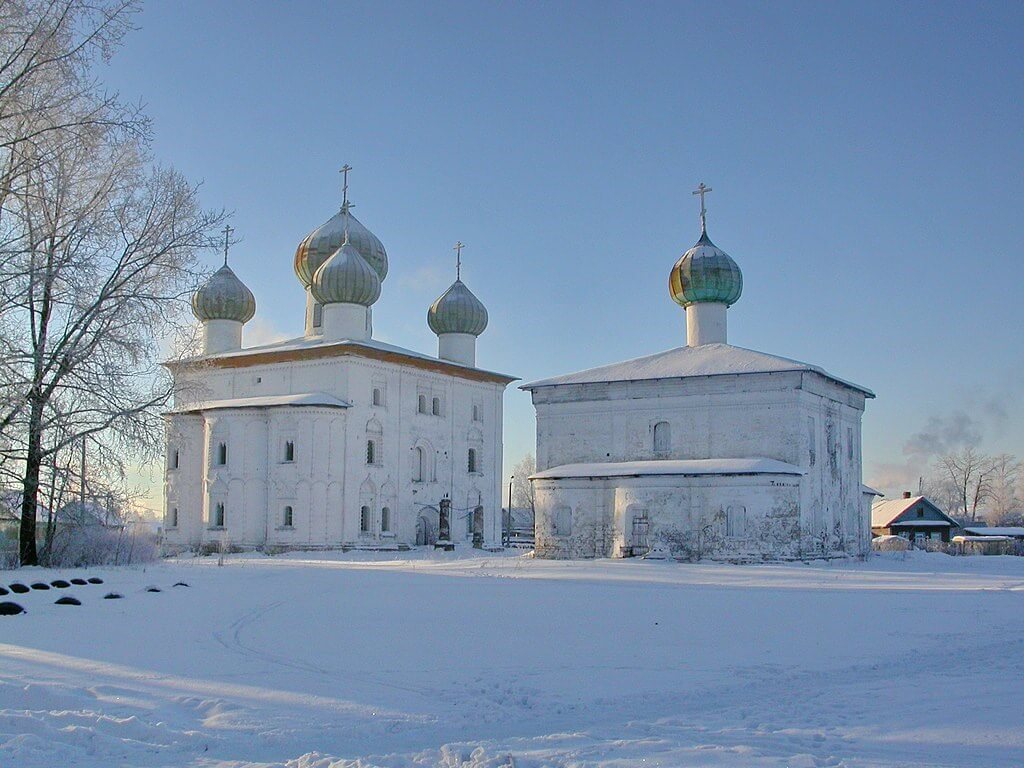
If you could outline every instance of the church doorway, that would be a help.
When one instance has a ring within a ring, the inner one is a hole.
[[[483,507],[478,505],[472,512],[472,544],[474,548],[482,548],[484,539]]]
[[[435,526],[426,514],[420,514],[416,521],[416,537],[415,541],[417,546],[426,546],[433,545],[437,539],[437,532]]]
[[[630,554],[633,556],[642,556],[647,554],[650,548],[648,543],[649,531],[649,520],[645,511],[638,513],[634,513],[632,517],[632,527],[630,539]]]

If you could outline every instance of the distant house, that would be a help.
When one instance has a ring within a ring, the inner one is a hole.
[[[909,492],[905,492],[902,498],[876,502],[872,507],[872,532],[873,536],[898,535],[916,542],[928,540],[940,540],[948,543],[958,531],[959,527],[958,523],[939,509],[935,504],[923,496],[912,496]]]
[[[964,532],[969,536],[978,537],[1005,537],[1019,541],[1024,541],[1024,526],[995,526],[991,527],[981,526],[970,526],[964,528]]]

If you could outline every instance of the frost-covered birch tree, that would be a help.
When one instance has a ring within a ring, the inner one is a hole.
[[[36,564],[36,514],[42,474],[61,452],[92,434],[109,450],[146,456],[155,454],[164,427],[158,412],[170,397],[170,381],[159,366],[161,345],[184,320],[189,290],[196,280],[196,255],[209,245],[225,214],[202,209],[195,186],[171,169],[154,165],[148,153],[148,130],[144,117],[103,92],[91,78],[89,66],[99,56],[109,55],[128,28],[134,2],[3,2],[0,60],[0,162],[0,371],[5,392],[0,400],[0,448],[7,473],[18,472],[22,488],[19,554],[22,564]]]

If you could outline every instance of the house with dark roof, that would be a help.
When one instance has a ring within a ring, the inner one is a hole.
[[[880,501],[872,505],[872,516],[871,527],[873,536],[890,535],[898,535],[917,542],[928,540],[938,540],[948,543],[959,531],[959,524],[952,518],[947,515],[925,496],[914,496],[905,491],[902,498]]]

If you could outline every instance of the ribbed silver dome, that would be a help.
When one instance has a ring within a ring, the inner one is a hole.
[[[740,298],[743,286],[741,269],[730,256],[711,242],[704,230],[697,243],[680,257],[671,270],[669,282],[670,295],[675,302],[684,307],[700,302],[723,303],[730,306]]]
[[[432,304],[427,313],[428,325],[435,334],[460,333],[478,336],[486,329],[488,322],[488,314],[486,308],[461,280],[457,281]]]
[[[252,319],[256,311],[256,302],[253,294],[237,277],[230,267],[225,264],[213,274],[207,282],[195,292],[192,298],[192,307],[194,315],[200,320],[231,320],[244,323]]]
[[[315,272],[310,286],[311,292],[316,301],[322,304],[341,303],[349,303],[370,306],[379,298],[381,291],[381,283],[378,274],[351,243],[346,243],[335,251]]]
[[[341,247],[344,240],[345,224],[345,215],[342,211],[305,237],[296,250],[294,262],[295,272],[303,285],[309,287],[318,268]],[[376,272],[382,283],[388,272],[388,260],[386,252],[380,240],[356,219],[350,210],[348,215],[349,241]]]

